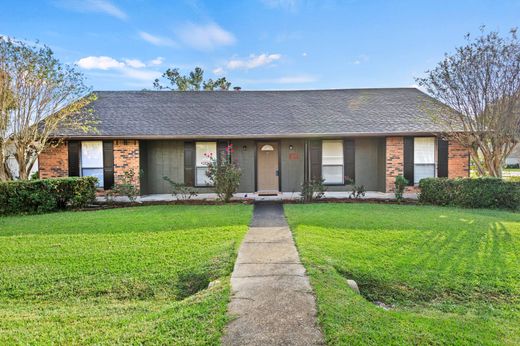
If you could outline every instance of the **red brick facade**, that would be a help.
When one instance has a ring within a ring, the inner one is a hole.
[[[40,178],[47,178],[68,177],[68,147],[66,141],[55,147],[51,147],[47,149],[40,154],[38,158],[38,169]]]
[[[403,175],[404,165],[404,137],[386,137],[386,192],[393,192],[395,189],[395,178],[399,175]],[[448,176],[450,179],[457,178],[464,178],[469,176],[469,152],[460,145],[450,141],[448,148]],[[417,191],[417,187],[410,187],[406,187],[406,191]]]
[[[454,142],[449,142],[448,151],[448,176],[450,179],[457,178],[465,178],[469,177],[469,151],[463,148],[461,145]]]
[[[399,175],[403,175],[404,159],[404,141],[403,137],[387,137],[386,140],[386,191],[390,192],[394,191],[395,187],[395,178]]]
[[[140,163],[139,140],[114,140],[114,178],[115,184],[118,184],[124,176],[124,173],[129,171],[133,169],[136,179],[136,186],[139,187],[139,181],[138,177],[140,173]]]

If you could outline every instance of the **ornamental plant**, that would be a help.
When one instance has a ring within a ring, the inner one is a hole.
[[[395,179],[395,197],[398,202],[402,202],[403,198],[404,191],[409,182],[408,180],[401,175],[398,175]]]
[[[220,157],[220,159],[211,155],[207,155],[207,166],[208,168],[206,174],[214,187],[219,199],[227,204],[239,187],[241,171],[237,161],[232,159],[232,155],[234,152],[233,146],[231,143],[226,147],[225,154]]]

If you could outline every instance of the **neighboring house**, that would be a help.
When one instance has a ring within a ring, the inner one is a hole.
[[[393,191],[396,175],[404,175],[413,185],[425,177],[467,177],[469,173],[469,153],[455,143],[448,143],[437,137],[442,129],[431,120],[428,110],[440,106],[435,100],[415,88],[314,90],[304,91],[169,92],[147,91],[97,91],[98,99],[91,105],[100,122],[94,135],[64,132],[57,134],[66,138],[64,144],[41,154],[39,160],[39,171],[42,178],[50,177],[92,175],[99,178],[101,187],[107,189],[120,179],[124,172],[131,169],[142,172],[140,187],[142,194],[171,193],[162,176],[197,187],[200,192],[213,191],[206,176],[205,154],[220,155],[228,144],[233,144],[235,158],[243,171],[239,191],[267,193],[300,191],[302,183],[312,178],[323,178],[330,191],[343,191],[351,188],[347,183],[352,179],[370,191]]]
[[[9,169],[14,179],[18,179],[19,177],[19,166],[17,160],[16,160],[14,155],[15,151],[15,149],[14,145],[10,145],[7,149],[7,166]],[[38,159],[36,159],[36,161],[32,168],[30,172],[30,176],[34,173],[38,171]]]
[[[513,166],[520,165],[520,145],[517,145],[513,150],[510,155],[506,158],[505,162],[506,166]]]

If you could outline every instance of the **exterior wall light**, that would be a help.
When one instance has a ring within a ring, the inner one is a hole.
[[[243,151],[247,151],[247,145],[245,145],[242,147]]]
[[[293,150],[294,149],[293,145],[289,145],[289,150]]]

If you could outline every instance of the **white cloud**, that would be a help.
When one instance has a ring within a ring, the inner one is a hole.
[[[153,35],[149,33],[140,30],[139,35],[142,39],[151,44],[158,46],[174,46],[175,42],[169,38]]]
[[[178,30],[177,29],[177,34],[182,42],[186,45],[196,49],[205,51],[212,50],[221,46],[226,46],[234,44],[237,41],[233,34],[225,30],[216,23],[210,23],[201,25],[192,23],[188,23]]]
[[[307,57],[308,55],[308,53],[307,52],[303,52],[302,55],[303,57]]]
[[[124,61],[126,65],[131,67],[134,68],[142,68],[146,66],[147,65],[138,59],[125,59]]]
[[[95,70],[112,71],[117,72],[119,76],[121,76],[133,79],[152,82],[152,81],[160,76],[162,72],[143,68],[147,66],[141,60],[135,59],[126,59],[122,61],[106,56],[90,56],[79,59],[76,63],[80,68],[87,70]]]
[[[150,61],[149,62],[148,64],[152,66],[157,66],[162,65],[165,59],[162,57],[158,57]]]
[[[73,11],[82,12],[86,12],[103,13],[114,17],[120,19],[125,20],[129,17],[125,12],[109,1],[107,0],[59,0],[54,3],[59,6]]]
[[[121,68],[125,66],[125,63],[118,61],[117,60],[107,56],[88,56],[90,57],[81,58],[75,63],[80,67],[87,70],[94,69],[109,70],[107,69]]]
[[[356,65],[360,65],[361,64],[369,61],[369,56],[365,55],[366,54],[362,54],[358,56],[358,58],[353,61],[352,64]]]
[[[281,59],[281,54],[264,54],[256,55],[252,54],[248,59],[233,59],[229,60],[226,64],[226,68],[231,70],[240,69],[252,69],[260,67],[266,65],[268,65],[276,61]]]
[[[222,75],[224,73],[224,69],[222,67],[218,67],[212,70],[212,72],[216,75]]]
[[[299,0],[262,0],[262,4],[263,2],[267,7],[272,8],[279,8],[291,11],[295,11],[298,7],[300,2]]]

